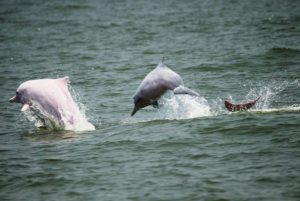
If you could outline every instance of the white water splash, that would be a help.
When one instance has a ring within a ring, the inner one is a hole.
[[[85,109],[83,108],[79,108],[81,114],[77,114],[73,117],[73,121],[71,124],[63,114],[62,116],[62,120],[64,123],[64,128],[65,130],[82,131],[95,130],[94,124],[93,126],[90,122],[89,123],[86,116],[85,115]]]
[[[219,98],[214,99],[209,101],[210,109],[211,107],[211,112],[214,116],[226,113],[227,112],[228,112],[224,105],[224,100],[218,97]],[[232,101],[232,99],[231,95],[228,100]]]
[[[188,119],[206,116],[211,116],[212,114],[209,105],[207,101],[204,97],[198,97],[187,95],[173,95],[169,97],[168,96],[164,96],[160,101],[161,107],[158,111],[157,116],[157,118],[166,119]]]
[[[138,123],[159,120],[172,120],[189,119],[213,115],[213,114],[207,101],[204,97],[199,97],[187,95],[175,95],[171,92],[167,92],[159,101],[159,109],[155,110],[154,115],[151,113],[151,116],[143,117],[141,118],[136,116],[128,118],[122,121],[122,124],[134,123]],[[145,108],[141,110],[146,110]],[[141,113],[142,111],[138,111]],[[150,107],[152,106],[147,106]]]
[[[256,107],[254,108],[262,110],[270,109],[270,105],[271,105],[273,101],[280,99],[280,98],[279,94],[284,90],[290,85],[287,81],[284,81],[279,83],[277,82],[272,82],[266,85],[259,86],[257,87],[251,88],[250,92],[246,95],[246,100],[251,100],[256,98],[259,96],[261,96],[260,100],[256,103]]]
[[[76,103],[79,108],[79,110],[81,114],[74,117],[77,123],[75,124],[67,125],[67,127],[68,129],[65,130],[73,130],[80,131],[95,130],[95,126],[89,122],[89,120],[86,114],[88,110],[88,109],[82,102],[82,100],[80,94],[75,91],[71,86],[72,85],[68,85],[68,87],[73,98],[75,103]]]

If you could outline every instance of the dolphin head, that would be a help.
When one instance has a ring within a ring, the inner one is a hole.
[[[139,110],[149,105],[150,105],[150,101],[142,98],[138,96],[135,96],[134,99],[134,107],[132,112],[131,115],[132,116]]]
[[[11,103],[15,102],[16,103],[20,103],[24,104],[21,110],[23,112],[27,110],[32,104],[30,97],[26,88],[24,88],[21,86],[17,89],[16,94],[16,95],[12,97],[9,101]]]
[[[20,97],[18,92],[16,92],[16,95],[11,98],[10,98],[9,102],[11,103],[15,102],[16,103],[20,103]]]

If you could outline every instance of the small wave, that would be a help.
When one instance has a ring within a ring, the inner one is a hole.
[[[65,8],[70,9],[87,9],[91,7],[88,6],[79,5],[75,4],[77,5],[73,4],[71,5],[66,5]]]
[[[77,139],[78,139],[79,135],[78,131],[66,130],[58,130],[44,129],[38,128],[40,129],[30,130],[22,134],[21,137],[23,140],[34,141],[45,141],[68,140],[73,141]]]
[[[270,49],[272,50],[271,51],[275,53],[298,53],[298,54],[300,53],[300,49],[285,47],[274,47]]]

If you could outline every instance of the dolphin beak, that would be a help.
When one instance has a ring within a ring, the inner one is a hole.
[[[17,101],[17,97],[16,96],[12,97],[9,101],[11,103],[16,102]]]
[[[132,117],[138,110],[138,108],[136,106],[136,104],[131,114]]]

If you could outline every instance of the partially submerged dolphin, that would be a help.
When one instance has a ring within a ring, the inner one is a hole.
[[[66,76],[62,78],[56,79],[42,79],[26,81],[19,86],[16,92],[16,95],[9,100],[10,103],[14,102],[23,104],[21,111],[23,112],[29,109],[34,112],[34,113],[44,124],[51,123],[53,127],[65,128],[70,125],[76,125],[80,124],[84,121],[86,121],[72,97],[69,91],[68,86],[69,77]],[[43,126],[49,126],[48,124]]]
[[[235,104],[228,102],[230,101],[225,100],[225,106],[228,110],[229,111],[233,112],[238,111],[243,111],[247,110],[253,106],[260,98],[261,96],[258,97],[258,98],[248,103],[240,104]]]
[[[135,106],[130,116],[132,116],[139,110],[151,104],[154,107],[158,107],[158,99],[168,90],[173,90],[175,94],[187,94],[195,96],[199,96],[199,94],[188,88],[184,86],[182,78],[175,72],[173,71],[164,64],[162,60],[155,69],[150,72],[144,79],[139,86],[133,98]]]

